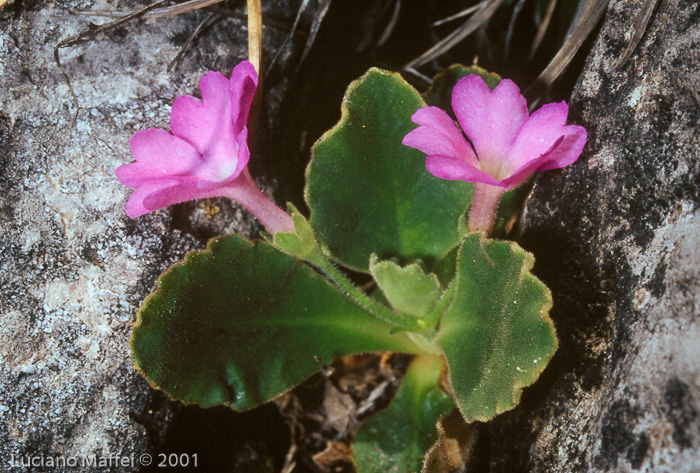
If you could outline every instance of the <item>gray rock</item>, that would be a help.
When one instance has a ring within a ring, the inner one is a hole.
[[[189,203],[132,220],[127,218],[123,209],[130,190],[118,182],[113,172],[118,165],[132,161],[127,142],[135,131],[151,127],[168,128],[170,106],[177,95],[195,92],[200,77],[209,69],[229,74],[234,65],[247,57],[247,33],[242,5],[237,12],[240,18],[228,18],[215,24],[198,40],[177,69],[170,73],[165,70],[192,32],[210,13],[199,10],[179,16],[133,22],[82,44],[61,50],[61,57],[82,109],[74,127],[69,126],[75,110],[68,87],[53,60],[53,47],[63,38],[76,34],[92,18],[76,15],[76,10],[134,8],[132,1],[118,6],[110,2],[67,1],[38,3],[15,1],[0,10],[0,276],[0,470],[6,471],[11,460],[27,462],[27,455],[45,463],[55,456],[138,456],[158,441],[169,418],[170,406],[163,395],[152,391],[134,370],[128,345],[134,315],[143,298],[153,289],[157,276],[191,249],[202,248],[209,235],[236,231],[251,236],[258,230],[257,223],[236,205],[221,201]],[[276,110],[305,43],[312,5],[301,23],[301,31],[281,54],[277,77],[265,83],[269,116]],[[285,25],[286,31],[267,25],[265,48],[270,58],[285,40],[301,1],[277,2],[265,12],[271,23]],[[140,467],[136,464],[109,468],[103,471],[133,471]],[[47,467],[32,471],[60,471]],[[13,472],[30,471],[18,466]]]
[[[526,391],[522,405],[485,426],[491,454],[485,456],[491,472],[632,472],[700,472],[700,206],[700,4],[691,0],[662,1],[637,51],[619,72],[613,69],[631,34],[630,28],[642,2],[622,1],[612,2],[572,100],[573,117],[589,130],[588,146],[581,160],[566,170],[542,174],[527,205],[520,239],[537,257],[535,271],[553,290],[555,304],[552,314],[560,339],[560,349],[538,383]]]

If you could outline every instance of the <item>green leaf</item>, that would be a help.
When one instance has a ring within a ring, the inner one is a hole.
[[[391,325],[376,318],[354,303],[305,264],[262,242],[253,243],[235,234],[212,241],[206,251],[189,253],[184,263],[177,264],[161,277],[158,290],[147,299],[141,309],[132,339],[132,348],[138,367],[155,386],[167,392],[172,398],[207,406],[226,404],[238,410],[250,408],[270,400],[293,387],[318,370],[320,365],[349,354],[380,351],[421,352],[405,334],[389,335]]]
[[[487,239],[480,234],[470,234],[465,239],[458,254],[455,294],[453,301],[440,322],[439,330],[434,341],[443,350],[450,373],[450,379],[460,410],[467,421],[485,421],[516,406],[520,399],[522,388],[534,382],[558,348],[553,324],[548,314],[552,304],[550,291],[530,272],[535,258],[514,243]]]
[[[434,274],[426,273],[419,263],[415,262],[403,267],[390,260],[379,261],[375,254],[371,256],[369,269],[377,284],[392,307],[403,314],[418,318],[424,318],[432,311],[441,295],[442,291],[439,280]]]
[[[353,446],[358,473],[407,473],[420,471],[422,459],[427,451],[437,440],[436,423],[441,416],[454,408],[454,403],[438,386],[444,364],[439,356],[419,356],[413,360],[395,397],[387,408],[364,422],[358,431]]]
[[[458,244],[466,230],[463,216],[471,201],[474,185],[459,181],[446,181],[433,176],[425,169],[425,154],[400,143],[405,135],[417,126],[411,122],[411,115],[425,104],[418,93],[397,74],[373,69],[349,86],[343,104],[341,121],[314,145],[307,173],[306,199],[311,211],[310,222],[325,250],[333,259],[354,270],[368,272],[370,254],[377,254],[380,259],[399,258],[402,263],[419,257],[430,267]]]
[[[311,227],[307,219],[290,203],[288,203],[288,209],[294,224],[294,233],[276,232],[272,239],[274,246],[287,254],[306,261],[317,263],[318,249],[318,243]]]
[[[443,288],[447,288],[453,280],[456,272],[456,263],[459,247],[455,247],[433,268],[433,272],[438,278]]]
[[[507,191],[503,194],[500,200],[496,215],[493,234],[492,236],[499,237],[504,237],[509,233],[514,222],[524,205],[524,203],[531,189],[532,176],[531,176],[517,187]]]

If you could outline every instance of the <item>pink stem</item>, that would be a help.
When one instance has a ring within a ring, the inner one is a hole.
[[[468,221],[468,227],[470,232],[482,232],[489,236],[493,230],[499,201],[505,189],[500,187],[482,183],[476,183],[473,199]]]
[[[246,166],[237,179],[235,179],[228,186],[221,189],[222,194],[238,202],[253,214],[265,227],[270,233],[274,234],[278,232],[289,233],[295,233],[294,224],[291,216],[281,209],[263,193],[252,178]]]

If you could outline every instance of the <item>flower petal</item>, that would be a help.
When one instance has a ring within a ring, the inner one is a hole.
[[[234,136],[238,136],[247,123],[249,112],[258,83],[258,75],[253,65],[248,61],[243,61],[233,69],[229,83],[229,91],[232,105],[231,112]]]
[[[222,195],[220,187],[203,189],[195,183],[189,182],[177,182],[169,187],[162,187],[154,190],[144,197],[143,202],[143,206],[151,211],[175,204],[192,200]]]
[[[129,143],[131,150],[136,162],[120,166],[115,172],[121,183],[131,187],[136,187],[149,180],[157,180],[177,176],[183,179],[191,179],[191,175],[195,174],[197,169],[202,163],[199,153],[187,142],[174,136],[162,129],[151,128],[134,134]]]
[[[583,127],[575,125],[564,126],[564,132],[563,139],[555,146],[544,155],[547,159],[545,163],[540,166],[537,170],[542,171],[553,169],[566,167],[576,161],[581,154],[587,139],[587,132]]]
[[[501,186],[501,183],[491,176],[461,159],[457,159],[445,156],[435,155],[427,156],[426,163],[426,167],[429,172],[435,176],[443,179],[452,180],[459,180],[476,183],[479,182],[497,186]]]
[[[524,181],[528,176],[534,172],[566,167],[576,161],[580,155],[585,145],[587,134],[584,128],[579,126],[571,125],[562,128],[564,133],[552,146],[549,150],[536,159],[526,163],[517,170],[510,176],[501,182],[509,188],[515,187]]]
[[[248,163],[250,156],[250,152],[247,141],[248,137],[248,131],[247,126],[244,126],[241,131],[237,136],[236,139],[238,146],[238,162],[236,170],[234,174],[237,178],[241,173],[246,167]]]
[[[232,107],[228,79],[218,72],[208,72],[201,80],[199,84],[202,95],[201,100],[188,95],[178,97],[173,104],[171,115],[171,130],[175,136],[183,138],[195,147],[203,157],[206,164],[206,169],[202,169],[201,174],[206,175],[206,179],[215,182],[219,182],[230,177],[237,168],[238,150],[232,126]]]
[[[224,180],[219,182],[212,182],[204,180],[198,182],[198,187],[201,189],[214,189],[219,188],[224,184],[228,183],[241,177],[241,173],[246,167],[250,157],[250,153],[247,142],[247,137],[248,131],[245,125],[239,134],[236,140],[238,147],[238,162],[236,170],[231,176]]]
[[[126,205],[126,212],[129,217],[135,218],[167,206],[196,199],[205,198],[223,195],[221,191],[221,186],[214,188],[207,188],[203,189],[194,182],[185,182],[174,179],[162,179],[155,181],[149,181],[138,187],[135,190],[130,196]]]
[[[412,117],[412,121],[420,126],[409,133],[402,139],[402,144],[418,149],[428,155],[439,155],[464,160],[468,163],[476,166],[478,161],[471,147],[453,121],[446,112],[436,107],[424,107],[415,112]]]
[[[138,187],[136,189],[129,197],[126,206],[126,214],[131,218],[135,218],[158,209],[159,207],[146,207],[144,204],[144,200],[150,195],[156,192],[171,189],[177,186],[179,181],[172,179],[163,179],[146,182]]]
[[[568,105],[564,102],[546,104],[532,114],[519,131],[508,153],[509,157],[508,162],[503,166],[505,173],[509,174],[525,165],[529,162],[537,159],[549,150],[563,134],[568,113]]]
[[[511,81],[507,79],[502,80],[492,92],[479,75],[470,75],[460,80],[456,85],[453,91],[452,102],[453,109],[460,125],[473,144],[483,168],[485,163],[490,168],[502,160],[507,159],[507,152],[521,127],[528,117],[527,104],[525,98],[521,95],[518,87]]]
[[[547,161],[546,155],[529,162],[506,178],[501,181],[501,186],[511,189],[516,187],[526,180],[532,173],[538,170],[541,165]]]

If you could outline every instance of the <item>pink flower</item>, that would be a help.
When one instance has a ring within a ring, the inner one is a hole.
[[[218,196],[230,197],[246,207],[273,233],[277,231],[293,231],[290,217],[267,198],[256,185],[246,168],[250,155],[247,141],[247,120],[258,82],[257,74],[251,62],[243,61],[234,68],[230,80],[217,72],[209,72],[200,80],[201,100],[188,95],[178,97],[173,104],[170,120],[172,134],[164,130],[153,128],[135,133],[129,144],[136,162],[120,166],[115,173],[122,184],[135,188],[126,205],[127,216],[134,218],[167,206],[190,200]]]
[[[565,125],[569,109],[565,102],[546,104],[529,117],[526,100],[512,81],[504,79],[492,92],[479,75],[470,75],[460,80],[453,89],[452,106],[458,121],[472,145],[468,143],[451,118],[442,110],[436,107],[424,107],[413,114],[412,121],[421,126],[404,136],[403,144],[420,150],[428,155],[426,165],[429,172],[443,179],[483,183],[508,189],[515,187],[521,183],[533,172],[565,167],[577,160],[585,144],[587,135],[583,126]]]
[[[565,167],[577,160],[585,144],[587,135],[583,126],[565,125],[569,109],[565,102],[547,104],[529,116],[526,100],[512,81],[503,79],[492,92],[479,75],[470,75],[460,80],[454,88],[452,99],[453,110],[462,129],[469,139],[469,143],[446,112],[436,107],[422,107],[411,118],[420,126],[406,135],[401,143],[427,153],[426,166],[429,172],[442,179],[459,180],[477,183],[472,211],[485,212],[492,222],[474,221],[470,213],[470,230],[491,232],[496,207],[502,192],[520,185],[532,172]]]

